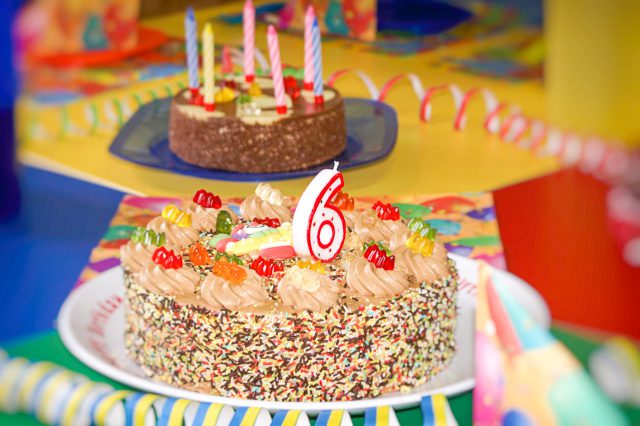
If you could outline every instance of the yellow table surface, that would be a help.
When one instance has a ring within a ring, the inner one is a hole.
[[[396,147],[389,157],[373,165],[345,171],[346,190],[356,195],[396,194],[401,195],[490,190],[551,172],[559,167],[555,159],[541,158],[486,133],[481,124],[484,108],[481,102],[471,102],[469,113],[469,123],[464,131],[455,131],[452,124],[454,110],[451,98],[444,94],[435,96],[432,123],[420,123],[418,116],[418,101],[408,82],[394,89],[386,100],[398,111],[399,133]],[[146,195],[165,195],[188,194],[205,187],[223,196],[241,196],[253,191],[255,184],[214,181],[179,175],[137,165],[112,156],[107,150],[116,132],[86,137],[68,137],[61,141],[49,142],[23,141],[19,146],[19,158],[23,163],[47,169],[135,194]],[[452,71],[438,62],[440,57],[464,55],[471,47],[500,42],[496,39],[441,47],[435,51],[407,56],[392,56],[368,51],[366,44],[338,39],[325,39],[323,46],[325,78],[332,72],[344,68],[357,68],[366,72],[378,86],[399,73],[412,72],[420,76],[426,86],[454,82],[464,89],[487,87],[494,91],[500,100],[519,105],[524,112],[534,117],[544,118],[544,94],[540,83],[526,82],[516,83],[483,78]],[[303,40],[299,35],[280,33],[282,61],[294,65],[303,65]],[[229,25],[214,20],[216,43],[241,45],[243,29],[238,25]],[[182,36],[183,14],[175,14],[147,21],[143,24],[177,36]],[[335,84],[344,96],[368,97],[368,92],[356,77],[346,77]],[[239,12],[240,3],[196,11],[199,27],[219,13]],[[275,183],[287,194],[300,194],[309,179],[296,179]],[[259,24],[256,30],[256,46],[266,53],[266,26]]]

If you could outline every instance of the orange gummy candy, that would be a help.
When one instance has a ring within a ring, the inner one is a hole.
[[[205,248],[199,243],[196,243],[189,248],[189,255],[191,262],[194,266],[198,266],[207,265],[211,263],[211,258],[209,254]]]
[[[348,193],[339,192],[334,199],[333,203],[338,209],[348,211],[354,211],[354,201],[353,197],[350,197]]]
[[[221,258],[221,259],[213,263],[213,274],[221,277],[233,284],[240,284],[246,279],[247,275],[246,270],[241,266],[229,261],[225,258]]]

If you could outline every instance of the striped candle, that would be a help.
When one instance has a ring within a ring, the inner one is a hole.
[[[204,84],[204,106],[207,111],[211,111],[215,110],[215,106],[214,89],[215,85],[214,66],[214,36],[211,24],[207,23],[205,26],[202,37],[203,41],[203,62]]]
[[[305,18],[304,43],[304,83],[303,88],[306,90],[313,90],[314,71],[313,58],[312,38],[313,36],[313,25],[315,18],[315,13],[312,5],[309,5],[306,11]]]
[[[323,91],[322,65],[321,44],[320,31],[316,17],[314,19],[312,30],[312,44],[313,54],[314,76],[313,85],[315,102],[318,106],[324,103]]]
[[[187,57],[187,62],[189,86],[193,95],[195,93],[199,90],[198,67],[198,57],[197,34],[197,26],[194,15],[193,9],[190,6],[185,17],[185,38]]]
[[[274,86],[274,90],[276,102],[276,109],[278,114],[285,114],[287,110],[285,99],[285,94],[279,46],[278,37],[277,32],[272,24],[268,28],[267,40],[271,64],[271,72]]]
[[[244,66],[245,82],[253,82],[255,75],[254,53],[255,49],[255,9],[251,0],[247,0],[244,6],[243,13],[244,50]]]

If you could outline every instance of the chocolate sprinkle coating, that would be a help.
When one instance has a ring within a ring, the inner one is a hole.
[[[129,355],[154,379],[191,390],[230,397],[282,401],[338,401],[374,397],[387,392],[407,390],[425,382],[444,369],[455,352],[457,275],[454,265],[450,260],[450,275],[443,279],[411,287],[399,295],[379,302],[356,306],[340,304],[321,312],[270,312],[265,314],[230,311],[224,308],[214,312],[200,306],[177,303],[173,297],[149,292],[140,286],[129,272],[125,271],[126,293],[126,325],[125,342]]]

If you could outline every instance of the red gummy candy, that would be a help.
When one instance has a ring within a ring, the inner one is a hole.
[[[364,256],[369,262],[374,264],[377,268],[381,268],[385,270],[393,270],[395,266],[395,256],[391,255],[387,255],[386,251],[378,246],[377,244],[373,244],[367,248],[364,253]]]
[[[167,269],[178,269],[183,266],[182,257],[174,253],[173,250],[168,250],[164,247],[158,247],[154,252],[152,256],[153,262]]]
[[[266,226],[272,228],[278,228],[281,224],[280,220],[277,218],[270,218],[266,217],[268,218],[254,218],[253,221],[254,222],[258,224]]]
[[[255,271],[261,276],[266,277],[271,277],[276,272],[282,272],[284,269],[282,262],[274,261],[270,259],[266,259],[262,257],[258,257],[251,263],[250,267]]]
[[[297,81],[295,77],[291,76],[288,76],[284,78],[284,81],[285,89],[293,89],[297,88]]]
[[[202,189],[199,189],[195,194],[193,198],[194,202],[205,208],[210,208],[219,209],[222,207],[222,203],[220,197]]]
[[[371,208],[376,211],[378,217],[382,220],[391,220],[396,221],[400,219],[400,215],[399,208],[392,205],[388,203],[382,203],[381,201],[377,201]]]

